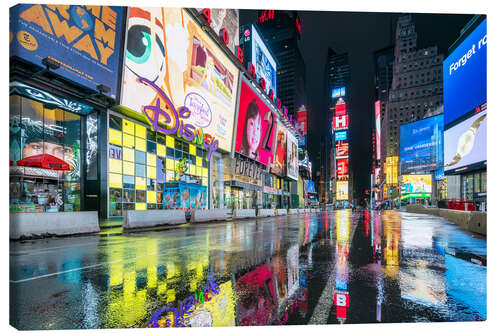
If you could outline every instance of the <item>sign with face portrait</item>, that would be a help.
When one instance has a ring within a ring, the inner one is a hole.
[[[272,169],[271,167],[271,172],[278,176],[285,177],[285,171],[287,159],[286,160],[287,148],[287,130],[285,126],[280,122],[278,122],[276,138],[276,146],[274,163]]]
[[[235,151],[242,155],[246,156],[263,164],[268,165],[273,163],[273,152],[277,121],[276,117],[258,96],[250,87],[246,80],[242,80],[241,83],[239,107],[235,147]]]
[[[198,143],[211,152],[218,148],[227,152],[231,151],[237,90],[238,72],[237,68],[214,41],[191,17],[183,8],[142,8],[130,7],[128,13],[127,43],[124,57],[123,80],[120,102],[121,108],[126,108],[129,113],[152,123],[153,129],[168,135],[175,135],[190,142]]]
[[[298,141],[292,133],[288,131],[287,134],[287,176],[297,181],[298,177]]]

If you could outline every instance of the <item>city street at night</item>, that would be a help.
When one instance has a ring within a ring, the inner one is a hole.
[[[265,325],[448,321],[486,320],[486,238],[467,232],[439,217],[395,211],[338,210],[334,211],[196,225],[182,225],[174,229],[124,233],[121,228],[109,228],[96,235],[11,242],[10,260],[11,324],[20,329],[123,328],[134,327]]]

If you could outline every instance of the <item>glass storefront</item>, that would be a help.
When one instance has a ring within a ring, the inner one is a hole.
[[[224,180],[223,200],[225,209],[254,209],[262,207],[262,179],[261,174],[262,172],[260,164],[243,157],[232,158],[228,157],[220,158],[220,167],[223,167],[223,174],[219,168],[219,179],[222,175]],[[253,174],[253,178],[246,175],[244,171],[241,174],[242,169]],[[213,178],[215,187],[216,178]]]
[[[146,126],[110,113],[109,118],[108,171],[108,189],[109,217],[122,217],[125,210],[168,209],[182,208],[186,210],[191,208],[198,209],[203,209],[207,208],[209,164],[206,159],[208,154],[204,149],[170,136],[150,130]]]
[[[483,172],[478,172],[471,174],[461,176],[462,184],[462,197],[470,200],[474,200],[478,199],[478,196],[484,193],[487,193],[487,185],[486,187],[487,179],[487,175],[486,171],[481,171]]]
[[[79,211],[81,207],[81,139],[82,116],[54,107],[49,108],[40,102],[15,94],[10,96],[9,134],[10,186],[10,211],[15,212],[46,212]],[[58,165],[67,164],[68,170],[57,170],[55,162],[59,160],[66,162]],[[51,159],[51,163],[41,163],[46,159]]]

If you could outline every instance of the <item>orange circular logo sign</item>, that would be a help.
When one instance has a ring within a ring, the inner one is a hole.
[[[20,30],[17,34],[17,39],[20,44],[26,49],[30,51],[35,51],[38,47],[38,43],[36,39],[33,35],[26,31]]]

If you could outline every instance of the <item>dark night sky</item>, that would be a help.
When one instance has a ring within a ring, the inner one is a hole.
[[[302,23],[302,38],[300,42],[301,51],[306,65],[306,89],[308,108],[308,146],[313,157],[315,147],[319,147],[319,132],[311,129],[317,129],[319,125],[319,113],[326,111],[326,101],[324,97],[325,65],[328,46],[339,52],[348,52],[351,69],[351,82],[350,103],[347,107],[351,114],[350,125],[350,150],[355,190],[358,193],[370,186],[369,176],[371,171],[371,131],[373,124],[373,104],[375,100],[373,52],[394,44],[396,21],[400,14],[396,13],[329,12],[325,11],[299,11]],[[446,56],[448,48],[458,37],[461,30],[473,15],[437,14],[412,14],[416,26],[417,36],[417,47],[422,48],[437,45],[439,52]],[[240,24],[255,22],[257,18],[257,10],[240,10]]]

